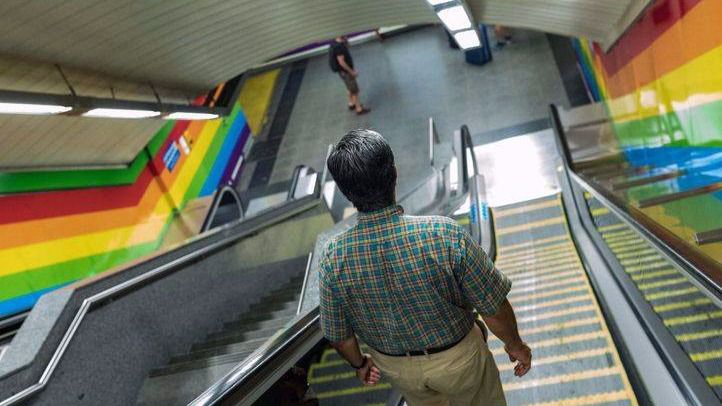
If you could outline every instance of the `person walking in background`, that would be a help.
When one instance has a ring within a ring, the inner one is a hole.
[[[496,40],[495,49],[500,50],[506,45],[512,43],[512,38],[511,31],[506,27],[497,24],[494,28],[495,36]]]
[[[358,74],[354,67],[353,59],[348,49],[348,42],[346,36],[339,36],[330,44],[329,53],[329,61],[331,69],[339,74],[345,85],[348,92],[348,106],[349,110],[354,110],[358,115],[367,114],[370,110],[362,105],[359,100],[359,87],[356,79]]]
[[[328,168],[341,192],[350,200],[359,212],[357,224],[330,240],[320,261],[320,318],[324,334],[343,358],[349,362],[364,385],[375,385],[382,375],[403,394],[409,405],[506,405],[497,367],[476,319],[474,309],[479,313],[490,330],[503,341],[517,377],[525,375],[531,369],[531,351],[519,336],[513,309],[506,298],[511,286],[510,280],[501,273],[482,249],[460,225],[451,219],[439,216],[407,216],[395,200],[396,172],[393,152],[383,137],[376,132],[362,129],[349,132],[336,144],[327,161]],[[370,347],[370,354],[361,354],[356,336]]]

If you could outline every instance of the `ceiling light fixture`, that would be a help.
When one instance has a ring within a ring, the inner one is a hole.
[[[162,114],[158,111],[146,110],[126,109],[104,108],[96,108],[85,112],[87,113],[81,114],[85,117],[119,118],[138,119],[156,117]]]
[[[471,21],[466,11],[463,6],[459,5],[439,10],[437,13],[442,22],[450,32],[457,31],[471,28],[472,26]]]
[[[0,102],[0,114],[25,114],[48,115],[59,114],[69,111],[73,108],[69,106],[42,104],[20,103],[12,103]]]
[[[173,112],[163,117],[164,119],[183,120],[207,120],[219,118],[219,114],[207,113],[180,112]]]
[[[441,5],[450,2],[454,0],[426,0],[430,5],[434,6]]]
[[[480,40],[478,34],[474,29],[458,32],[453,35],[455,39],[460,48],[464,50],[480,47]]]

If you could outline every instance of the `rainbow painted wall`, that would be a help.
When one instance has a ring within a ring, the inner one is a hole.
[[[239,104],[235,104],[230,115],[218,120],[168,122],[152,139],[127,169],[31,173],[0,173],[0,299],[0,318],[29,309],[42,294],[77,280],[100,273],[120,264],[152,252],[161,246],[173,220],[190,201],[200,197],[212,195],[218,186],[231,180],[251,131]]]
[[[636,166],[649,166],[658,170],[681,169],[686,172],[684,176],[631,189],[625,194],[630,202],[662,194],[686,191],[722,181],[722,0],[657,0],[608,53],[585,40],[575,40],[574,45],[587,84],[596,101],[604,101],[613,120],[613,128],[620,148],[630,163]],[[722,192],[699,195],[644,209],[644,213],[686,241],[692,243],[696,232],[722,228]],[[722,263],[722,243],[705,245],[700,248],[716,260]]]

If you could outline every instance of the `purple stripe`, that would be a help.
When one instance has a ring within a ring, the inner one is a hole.
[[[232,179],[233,172],[242,154],[243,149],[250,135],[250,129],[248,125],[249,124],[245,124],[241,132],[239,139],[234,148],[232,152],[229,160],[227,165],[221,178],[221,185],[225,185],[231,183],[235,183],[236,179]]]

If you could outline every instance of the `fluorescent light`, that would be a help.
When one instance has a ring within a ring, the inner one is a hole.
[[[57,114],[69,111],[73,108],[68,106],[40,104],[18,103],[10,103],[0,102],[0,113],[7,114],[31,114],[46,115]]]
[[[169,114],[164,117],[165,119],[184,120],[204,120],[215,119],[219,117],[219,114],[207,113],[181,112],[175,112],[170,114]]]
[[[426,0],[430,5],[435,6],[451,2],[453,0]]]
[[[103,108],[96,108],[84,113],[83,116],[88,117],[124,118],[130,118],[134,119],[155,117],[160,115],[160,112],[156,111],[147,110],[125,109]]]
[[[455,33],[454,36],[455,39],[460,48],[465,49],[475,48],[480,46],[480,40],[478,36],[476,31],[472,29],[472,30],[463,31]]]
[[[471,28],[471,21],[463,6],[459,5],[452,7],[446,8],[438,11],[438,15],[442,22],[447,28],[450,31],[456,31]]]

